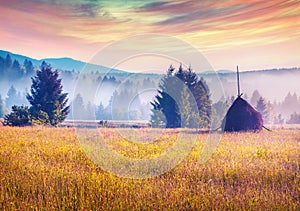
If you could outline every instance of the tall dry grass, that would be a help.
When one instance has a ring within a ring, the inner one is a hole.
[[[199,135],[194,148],[188,157],[177,167],[166,174],[148,179],[132,179],[120,178],[103,171],[93,163],[83,152],[73,129],[51,128],[20,128],[0,127],[0,210],[300,210],[300,181],[300,134],[299,130],[280,131],[255,133],[238,133],[224,134],[219,145],[212,158],[203,165],[199,165],[198,160],[207,135]],[[145,144],[140,147],[138,143],[128,143],[110,130],[104,128],[109,144],[119,152],[127,156],[140,157],[150,157],[161,153],[171,145],[172,139],[164,136],[156,142],[150,143],[148,150]]]

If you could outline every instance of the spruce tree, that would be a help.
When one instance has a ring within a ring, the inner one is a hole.
[[[78,93],[71,104],[72,106],[72,113],[71,111],[72,115],[72,119],[75,120],[81,120],[86,119],[85,112],[86,114],[86,111],[83,99],[80,93]]]
[[[3,122],[5,126],[27,126],[31,125],[31,117],[29,109],[27,106],[18,106],[14,105],[13,107],[12,105],[12,110],[10,114],[5,115],[4,120],[4,122]]]
[[[181,127],[193,128],[197,127],[197,123],[199,124],[200,121],[199,116],[198,114],[197,116],[197,109],[195,108],[195,104],[193,107],[193,98],[192,94],[188,92],[188,90],[187,86],[183,86],[180,98],[180,103],[179,101],[180,107],[181,123]]]
[[[12,59],[10,55],[11,54],[7,54],[6,58],[5,59],[5,67],[7,70],[5,71],[9,71],[11,69],[12,65]]]
[[[35,75],[34,74],[34,67],[31,61],[26,59],[25,60],[23,64],[23,66],[24,66],[26,70],[26,75],[29,76]]]
[[[259,90],[254,90],[254,91],[250,100],[250,101],[253,106],[256,105],[257,102],[261,96],[259,92],[257,91]]]
[[[208,127],[211,123],[210,119],[212,114],[212,103],[210,99],[210,96],[209,89],[204,79],[202,78],[199,79],[196,73],[192,71],[193,70],[190,66],[185,72],[184,70],[184,83],[186,84],[193,96],[198,108],[199,123],[201,127]]]
[[[157,128],[165,128],[166,126],[166,119],[160,107],[160,109],[159,109],[156,107],[154,103],[151,103],[154,108],[151,109],[152,114],[151,115],[150,123],[152,127]]]
[[[96,118],[96,119],[100,120],[104,119],[105,114],[104,116],[105,110],[105,109],[101,101],[99,107],[98,105],[95,112]]]
[[[203,79],[199,79],[196,73],[192,71],[191,66],[186,70],[184,70],[181,65],[176,73],[172,65],[167,72],[166,76],[161,81],[158,92],[153,103],[151,103],[153,107],[153,114],[151,117],[151,122],[153,126],[157,125],[157,121],[163,121],[164,118],[156,116],[163,114],[165,118],[167,128],[182,127],[208,127],[210,123],[211,111],[211,101],[208,87]]]
[[[95,105],[93,104],[89,101],[86,106],[86,119],[90,120],[94,120],[95,118]]]
[[[179,103],[179,93],[177,89],[179,83],[177,77],[174,76],[173,73],[175,69],[171,66],[170,67],[167,72],[167,73],[162,79],[159,85],[159,88],[158,93],[155,98],[154,102],[151,103],[153,107],[154,110],[160,111],[164,114],[165,118],[165,124],[167,128],[176,128],[181,127],[181,122],[178,101]],[[153,121],[157,118],[156,117],[152,115],[152,119]],[[177,97],[177,101],[176,103],[176,99]],[[155,123],[153,124],[157,124],[159,123]],[[158,119],[161,120],[161,118]]]
[[[24,72],[23,73],[23,69],[21,69],[21,67],[18,61],[19,60],[14,60],[12,65],[12,69],[10,73],[10,79],[20,79],[22,77]]]
[[[35,120],[39,123],[44,124],[55,126],[62,122],[66,117],[69,112],[69,106],[67,106],[67,93],[63,93],[61,79],[59,79],[59,74],[57,70],[53,71],[50,65],[43,64],[40,71],[39,69],[36,73],[36,76],[32,77],[32,84],[30,94],[28,93],[26,97],[31,105],[30,110],[33,120]]]
[[[258,101],[257,100],[256,109],[259,113],[260,111],[260,113],[262,116],[264,120],[265,121],[268,115],[268,112],[266,103],[264,101],[263,97],[260,97]]]
[[[17,91],[13,85],[12,85],[8,91],[7,94],[7,98],[5,99],[5,103],[8,108],[10,108],[14,105],[17,104],[18,95]]]

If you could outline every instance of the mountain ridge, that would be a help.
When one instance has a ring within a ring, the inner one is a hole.
[[[12,60],[18,60],[22,64],[24,63],[25,59],[30,60],[36,67],[40,66],[43,61],[50,63],[52,67],[57,69],[66,71],[67,70],[74,70],[80,73],[84,68],[91,72],[107,73],[109,72],[112,74],[132,74],[132,72],[117,69],[113,69],[101,65],[93,64],[74,59],[69,57],[49,58],[37,59],[20,54],[13,53],[9,51],[4,50],[0,50],[0,56],[4,58],[10,53]],[[293,67],[289,68],[274,68],[270,69],[252,70],[241,71],[240,73],[243,74],[256,73],[260,72],[269,73],[275,73],[273,72],[279,73],[285,71],[300,71],[300,67]],[[221,69],[214,71],[214,70],[197,73],[200,75],[209,75],[213,74],[226,75],[236,74],[234,70]]]
[[[18,60],[21,65],[23,64],[26,59],[32,61],[33,65],[37,67],[40,66],[43,61],[44,61],[50,64],[53,68],[66,71],[67,70],[74,70],[79,72],[83,70],[83,68],[87,68],[89,72],[94,72],[105,73],[109,72],[113,74],[121,74],[121,73],[125,74],[129,73],[130,74],[131,73],[126,71],[115,69],[111,69],[111,68],[100,65],[93,64],[74,59],[69,57],[51,58],[36,59],[24,55],[18,54],[3,50],[0,50],[0,56],[4,58],[9,54],[11,56],[12,60]]]

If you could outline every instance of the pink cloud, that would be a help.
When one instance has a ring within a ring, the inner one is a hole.
[[[275,0],[271,1],[253,0],[236,0],[214,1],[208,0],[194,1],[190,0],[168,1],[159,1],[138,7],[124,6],[119,14],[116,7],[111,11],[99,2],[81,3],[77,1],[32,1],[20,1],[14,0],[8,1],[0,0],[0,42],[1,48],[37,58],[66,56],[87,61],[99,48],[111,42],[132,35],[147,33],[159,33],[179,37],[202,49],[203,48],[211,53],[224,52],[229,49],[233,49],[237,46],[258,46],[263,44],[284,43],[292,39],[300,41],[299,34],[300,28],[299,17],[299,10],[300,2],[296,0]]]

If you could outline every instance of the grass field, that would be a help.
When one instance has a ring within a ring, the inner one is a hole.
[[[272,132],[224,134],[218,147],[209,161],[200,165],[198,161],[208,134],[198,134],[195,146],[185,160],[172,170],[162,175],[146,179],[130,179],[117,177],[102,170],[89,159],[82,149],[74,129],[70,128],[20,128],[0,127],[0,210],[300,210],[300,130],[276,130]],[[174,134],[170,133],[161,136],[155,142],[139,144],[134,142],[130,143],[118,136],[114,129],[102,129],[107,141],[112,148],[122,154],[136,158],[145,158],[154,157],[166,151],[174,142],[173,138]]]

